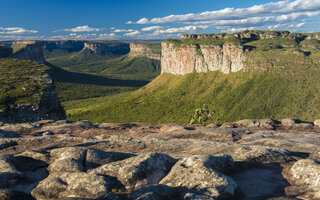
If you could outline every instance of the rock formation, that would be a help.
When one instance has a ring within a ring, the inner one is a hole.
[[[43,47],[45,52],[51,52],[55,50],[63,50],[69,52],[73,52],[80,51],[83,49],[84,45],[84,41],[68,40],[63,40],[59,41],[43,41]]]
[[[51,73],[51,69],[45,65],[29,61],[14,59],[0,59],[0,122],[8,122],[12,123],[19,122],[37,121],[43,119],[64,119],[65,116],[64,111],[60,104],[59,100],[52,81]]]
[[[185,34],[181,35],[181,40],[168,39],[162,43],[162,54],[161,61],[162,73],[171,73],[177,75],[182,75],[193,72],[197,72],[220,71],[226,74],[239,71],[243,69],[249,71],[255,70],[262,71],[274,66],[273,61],[266,62],[266,60],[273,60],[272,55],[270,58],[266,56],[261,56],[256,59],[253,53],[262,53],[270,50],[283,49],[286,54],[302,54],[305,56],[311,55],[311,49],[319,52],[320,46],[320,33],[291,33],[288,31],[242,31],[244,32],[229,34],[224,33],[214,34]],[[280,52],[273,52],[279,54]]]
[[[162,73],[170,73],[178,75],[184,75],[190,73],[194,71],[196,72],[221,71],[226,74],[232,72],[236,72],[244,68],[244,62],[246,59],[243,46],[234,44],[225,44],[221,46],[211,45],[189,45],[181,47],[176,47],[173,43],[167,42],[162,42],[162,52],[161,63]]]
[[[136,124],[93,124],[88,121],[73,122],[64,120],[57,121],[51,120],[45,120],[27,124],[0,124],[0,199],[12,200],[21,199],[89,199],[108,200],[112,199],[125,200],[152,199],[161,200],[170,199],[185,200],[196,199],[211,200],[220,199],[224,200],[235,199],[239,200],[256,199],[319,199],[320,126],[316,123],[302,121],[295,119],[286,119],[278,121],[270,119],[246,119],[234,123],[187,126],[175,124],[156,125],[135,123]]]
[[[121,54],[125,54],[129,53],[130,50],[129,45],[128,43],[116,42],[85,42],[84,44],[84,48],[80,51],[79,56],[95,54],[101,55],[112,54],[117,54],[117,55]]]
[[[148,43],[144,42],[146,43],[130,43],[130,54],[128,55],[135,57],[146,57],[148,58],[160,60],[161,56],[161,48],[160,43]]]
[[[41,42],[35,41],[17,41],[12,43],[13,53],[11,57],[20,59],[25,60],[29,60],[38,62],[43,63],[45,62],[43,51],[43,47]]]

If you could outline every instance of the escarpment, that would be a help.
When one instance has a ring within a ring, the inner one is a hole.
[[[128,43],[118,42],[85,42],[84,45],[83,49],[80,51],[79,56],[92,55],[92,54],[103,55],[122,55],[129,53],[130,50],[129,45]]]
[[[169,73],[177,75],[184,75],[188,73],[196,72],[220,71],[226,74],[242,70],[249,71],[254,70],[260,71],[275,67],[286,67],[286,63],[291,63],[292,60],[288,60],[291,56],[294,61],[298,57],[306,57],[302,61],[307,63],[308,59],[315,63],[319,63],[319,59],[316,58],[320,48],[320,33],[291,33],[288,31],[244,31],[239,33],[227,34],[223,33],[217,34],[187,34],[181,35],[181,40],[168,39],[162,43],[162,54],[161,61],[162,73]]]
[[[57,120],[65,118],[65,112],[61,106],[54,87],[51,75],[51,69],[45,65],[31,61],[15,59],[11,58],[0,59],[0,123],[3,122],[11,123],[35,121],[43,119],[52,119]]]
[[[178,75],[184,75],[193,71],[200,72],[216,71],[218,70],[223,72],[227,74],[231,72],[235,72],[240,70],[244,68],[244,63],[245,59],[244,50],[243,46],[239,45],[230,44],[226,44],[222,46],[208,45],[199,45],[195,44],[184,47],[178,48],[173,44],[169,42],[162,42],[162,57],[161,59],[162,73],[170,73]]]
[[[161,48],[160,43],[130,43],[130,53],[129,55],[133,57],[145,57],[153,59],[160,60],[161,56]]]
[[[45,62],[43,51],[43,47],[41,42],[35,41],[18,41],[12,43],[13,53],[11,57],[20,59],[25,60],[29,60],[38,62],[43,63]]]

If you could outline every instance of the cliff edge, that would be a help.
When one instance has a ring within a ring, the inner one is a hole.
[[[273,67],[276,65],[266,61],[268,58],[272,59],[272,54],[302,54],[307,57],[314,51],[319,51],[320,47],[320,33],[291,33],[288,31],[244,31],[239,33],[227,34],[223,33],[217,34],[187,34],[181,35],[181,40],[169,39],[161,43],[162,49],[162,55],[161,59],[162,73],[169,73],[177,75],[184,75],[193,72],[197,72],[220,71],[226,74],[239,71],[243,69],[248,70],[266,70],[269,66]],[[271,53],[266,57],[255,57],[255,55],[264,54],[267,52]]]
[[[51,69],[43,64],[25,60],[21,60],[10,58],[5,59],[0,59],[0,122],[12,123],[36,121],[44,119],[52,119],[57,120],[65,118],[65,113],[59,102],[53,83],[51,75]]]
[[[160,60],[161,58],[161,48],[160,43],[130,43],[130,53],[129,55],[133,57],[146,57],[152,59]]]

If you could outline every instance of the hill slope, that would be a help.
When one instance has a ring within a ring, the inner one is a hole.
[[[205,103],[212,109],[217,111],[217,116],[221,118],[221,122],[239,120],[245,118],[277,118],[296,117],[305,120],[313,120],[320,117],[320,82],[319,51],[314,49],[303,49],[299,51],[292,49],[272,49],[265,51],[253,51],[248,53],[251,62],[247,64],[250,68],[261,66],[261,73],[256,70],[224,74],[220,72],[198,73],[191,73],[184,76],[178,76],[167,74],[163,74],[147,85],[137,91],[111,97],[91,99],[66,103],[64,105],[67,111],[68,118],[74,120],[87,119],[96,122],[139,122],[162,123],[188,123],[196,108],[200,107]]]

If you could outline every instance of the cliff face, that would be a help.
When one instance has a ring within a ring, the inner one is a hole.
[[[45,62],[43,51],[43,46],[41,42],[35,41],[18,41],[12,43],[13,53],[11,57],[24,60],[29,60],[38,62],[43,63]]]
[[[151,44],[145,43],[130,43],[130,53],[129,55],[133,57],[146,57],[148,58],[160,60],[161,58],[161,54],[160,50],[161,48],[160,44],[153,43],[155,44],[149,43]]]
[[[59,102],[53,83],[51,75],[51,69],[45,65],[29,61],[10,58],[11,59],[0,59],[0,122],[13,123],[35,121],[45,119],[52,119],[57,120],[65,118],[65,113]]]
[[[84,42],[82,41],[67,40],[63,40],[61,41],[47,41],[43,42],[43,47],[45,52],[51,52],[58,49],[60,50],[64,50],[68,52],[73,52],[80,51],[82,50],[84,46]]]
[[[113,54],[117,54],[117,55],[121,54],[125,54],[129,53],[130,50],[129,45],[128,43],[116,42],[85,42],[84,45],[84,47],[79,54],[79,56],[84,55],[96,54],[100,55]]]
[[[169,73],[179,75],[184,75],[193,71],[200,72],[216,71],[218,70],[226,74],[232,72],[236,72],[244,68],[244,62],[246,59],[244,52],[243,46],[239,45],[231,44],[225,44],[221,46],[211,45],[198,45],[196,44],[183,47],[176,47],[173,43],[167,42],[162,42],[162,54],[161,61],[162,73]]]

